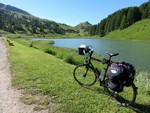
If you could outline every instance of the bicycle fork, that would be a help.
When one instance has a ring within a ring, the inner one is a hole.
[[[97,68],[93,70],[95,71],[94,72],[96,75],[96,80],[101,81],[100,77],[101,73]]]
[[[84,75],[83,74],[84,79],[87,75],[88,69],[89,71],[89,67],[90,66],[86,65],[86,71]]]

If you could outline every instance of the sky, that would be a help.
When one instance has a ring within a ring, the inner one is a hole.
[[[33,15],[41,18],[50,20],[54,21],[58,23],[63,23],[68,25],[75,26],[80,23],[83,22],[87,21],[91,23],[92,24],[98,24],[101,20],[105,18],[109,15],[123,8],[125,8],[133,6],[139,6],[144,3],[150,1],[148,0],[0,0],[0,4],[1,3],[8,5],[11,5],[21,9]]]

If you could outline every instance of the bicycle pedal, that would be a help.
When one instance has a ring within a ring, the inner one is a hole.
[[[101,78],[98,78],[95,80],[100,81],[101,81]]]
[[[100,83],[100,87],[101,86],[107,87],[107,86],[104,81],[101,81]]]

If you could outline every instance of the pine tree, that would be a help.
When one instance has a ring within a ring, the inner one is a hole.
[[[128,13],[127,16],[127,20],[128,26],[132,25],[133,23],[141,19],[141,13],[138,7],[133,7],[131,8],[130,8]]]
[[[121,11],[116,15],[115,25],[114,23],[114,28],[117,29],[120,27],[121,21],[123,17],[123,15]]]
[[[97,35],[95,34],[97,25],[92,25],[94,26],[90,27],[89,32],[89,33],[90,36]]]
[[[142,19],[145,19],[150,17],[150,2],[145,9],[142,14]]]
[[[121,22],[120,27],[121,30],[127,27],[127,17],[124,13],[124,15]]]
[[[127,16],[127,27],[131,25],[133,23],[134,19],[133,12],[134,14],[133,9],[134,8],[130,8],[128,13]]]
[[[101,37],[105,35],[105,30],[104,32],[105,28],[106,22],[108,20],[104,19],[100,22],[99,26],[100,32],[99,34]]]
[[[95,33],[96,35],[100,35],[100,23],[96,26],[96,30]]]

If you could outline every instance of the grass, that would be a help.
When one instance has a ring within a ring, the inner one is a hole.
[[[142,20],[138,22],[137,22],[131,26],[123,30],[117,30],[113,32],[111,32],[107,35],[105,37],[113,39],[123,39],[134,40],[138,40],[149,41],[150,39],[150,31],[149,33],[150,29],[150,25],[149,27],[150,23],[150,19],[146,19]]]
[[[9,58],[11,63],[11,69],[13,73],[12,84],[15,87],[23,91],[24,95],[21,100],[28,104],[36,104],[35,110],[47,109],[51,112],[51,107],[49,103],[53,103],[54,105],[58,105],[55,112],[79,113],[105,113],[109,112],[114,113],[137,113],[135,112],[144,113],[148,113],[150,108],[150,88],[149,86],[145,86],[146,84],[142,84],[146,78],[148,85],[149,79],[150,74],[148,72],[146,77],[144,73],[139,73],[135,82],[138,87],[138,94],[137,98],[136,103],[133,107],[121,107],[117,105],[115,101],[111,100],[103,91],[103,88],[99,87],[98,83],[88,88],[79,86],[75,81],[72,75],[73,70],[76,66],[66,63],[64,60],[60,59],[56,56],[51,55],[44,52],[34,47],[36,44],[33,43],[33,47],[28,47],[25,43],[21,43],[17,41],[13,41],[15,46],[9,46],[9,50],[10,54]],[[36,97],[39,96],[44,99],[36,99]],[[71,52],[68,54],[76,54]],[[77,57],[77,52],[76,55]]]

